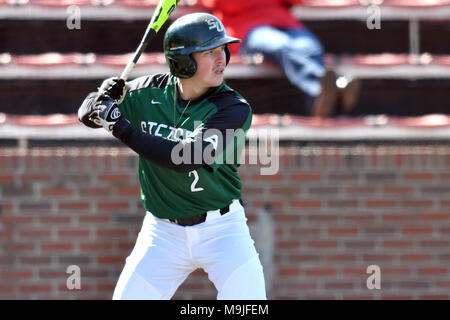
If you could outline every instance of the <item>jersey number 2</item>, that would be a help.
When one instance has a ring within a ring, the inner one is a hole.
[[[205,190],[201,187],[196,187],[196,183],[197,184],[199,180],[199,176],[196,170],[194,170],[189,172],[189,177],[190,177],[192,173],[194,176],[194,180],[192,184],[191,185],[191,192],[196,192]]]

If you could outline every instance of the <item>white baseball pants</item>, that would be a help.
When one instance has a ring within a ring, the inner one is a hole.
[[[130,299],[134,300],[149,299],[171,299],[177,289],[193,270],[203,268],[218,291],[217,299],[228,300],[265,300],[266,296],[263,270],[246,222],[244,210],[238,200],[233,200],[229,212],[223,215],[217,210],[208,212],[206,221],[197,225],[183,227],[167,220],[154,217],[151,213],[147,212],[133,251],[127,258],[125,266],[119,278],[112,299]]]

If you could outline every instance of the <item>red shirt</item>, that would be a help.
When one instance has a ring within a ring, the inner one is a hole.
[[[290,10],[291,5],[300,3],[302,0],[198,0],[199,4],[211,10],[214,15],[223,22],[228,35],[244,40],[248,33],[254,28],[258,26],[265,25],[281,28],[303,28],[301,22],[294,17]],[[230,49],[233,53],[237,52],[239,45],[229,45]]]

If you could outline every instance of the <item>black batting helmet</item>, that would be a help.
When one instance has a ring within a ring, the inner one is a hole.
[[[231,57],[227,44],[232,43],[241,42],[241,40],[227,35],[224,27],[221,21],[213,15],[206,13],[192,13],[181,17],[173,22],[165,33],[164,42],[164,51],[166,59],[172,74],[180,78],[189,78],[193,76],[198,68],[195,60],[191,57],[191,53],[209,50],[220,46],[225,45],[226,61],[227,65]]]

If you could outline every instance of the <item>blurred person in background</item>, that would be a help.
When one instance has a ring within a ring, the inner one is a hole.
[[[356,102],[354,98],[344,97],[340,99],[340,103],[349,101],[352,105],[337,106],[339,90],[336,85],[336,73],[332,70],[327,70],[324,64],[323,57],[324,49],[318,38],[305,27],[290,11],[293,5],[300,4],[302,0],[198,0],[199,4],[212,11],[215,16],[222,20],[228,34],[244,40],[241,46],[233,47],[232,53],[239,53],[243,56],[257,54],[262,54],[264,58],[280,66],[291,83],[302,91],[304,97],[303,102],[304,109],[302,113],[308,116],[321,117],[328,117],[333,116],[343,111],[350,112]],[[347,85],[353,81],[347,81]]]

